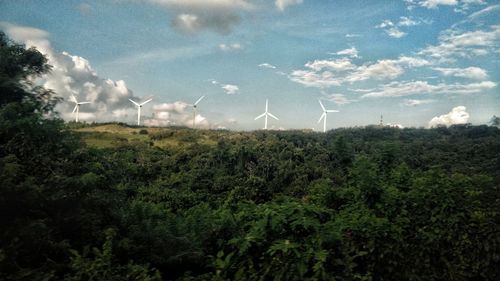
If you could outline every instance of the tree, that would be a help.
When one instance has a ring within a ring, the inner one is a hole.
[[[44,113],[52,111],[55,104],[58,100],[52,91],[44,88],[35,83],[35,78],[47,73],[50,71],[51,67],[47,62],[47,58],[33,47],[26,49],[24,45],[15,43],[8,39],[6,35],[0,31],[0,107],[13,102],[29,101],[34,104],[34,109]]]
[[[500,117],[497,117],[495,114],[491,119],[489,123],[492,125],[490,126],[493,126],[500,127]]]

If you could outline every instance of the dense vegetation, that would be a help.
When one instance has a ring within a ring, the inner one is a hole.
[[[32,77],[49,71],[45,58],[36,51],[13,43],[0,35],[0,280],[389,280],[500,280],[500,131],[497,127],[479,126],[457,126],[433,129],[353,128],[330,131],[326,134],[296,131],[278,132],[240,132],[191,130],[183,128],[139,128],[109,124],[105,126],[82,126],[78,124],[65,124],[51,112],[56,101],[50,92],[31,83]]]

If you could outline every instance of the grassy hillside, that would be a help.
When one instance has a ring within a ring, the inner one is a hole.
[[[107,124],[103,125],[93,125],[82,128],[74,129],[74,132],[81,136],[87,145],[98,148],[109,148],[116,147],[120,145],[129,144],[146,145],[164,148],[181,146],[195,142],[210,145],[215,145],[218,138],[229,135],[227,133],[201,130],[194,130],[186,128],[161,128],[143,127],[129,126],[122,124]]]

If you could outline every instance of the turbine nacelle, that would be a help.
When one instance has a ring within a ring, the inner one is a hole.
[[[193,104],[188,104],[193,107],[193,129],[195,128],[196,116],[196,110],[198,103],[206,96],[202,96]]]
[[[278,118],[268,111],[268,99],[266,99],[266,101],[265,112],[262,114],[256,117],[254,120],[257,120],[263,117],[265,117],[265,122],[264,129],[267,130],[268,120],[268,116],[274,118],[275,120],[279,120]]]
[[[323,111],[323,112],[319,119],[317,123],[320,123],[323,119],[323,132],[326,132],[326,128],[327,114],[329,113],[340,112],[337,110],[328,110],[326,109],[321,101],[322,100],[318,100],[321,107]]]
[[[139,127],[140,123],[140,118],[141,110],[142,106],[151,101],[153,99],[151,98],[141,103],[138,103],[134,101],[131,99],[128,100],[133,103],[133,104],[137,106],[138,111],[138,115],[137,124]]]
[[[72,102],[75,103],[75,106],[72,112],[73,113],[75,113],[76,111],[75,118],[75,122],[79,122],[79,111],[80,105],[84,104],[88,104],[92,102],[78,102],[75,96],[72,93],[71,98]]]

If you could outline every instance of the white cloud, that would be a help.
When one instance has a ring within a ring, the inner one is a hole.
[[[333,86],[339,86],[342,81],[341,77],[337,77],[336,75],[329,71],[318,72],[314,71],[306,70],[294,70],[290,75],[290,80],[301,84],[309,87],[326,88]]]
[[[197,15],[191,14],[180,14],[176,16],[176,17],[173,21],[173,26],[179,30],[185,32],[190,33],[198,31],[201,27],[201,24]]]
[[[456,12],[462,13],[466,13],[470,8],[470,6],[475,5],[483,5],[487,4],[485,0],[461,0],[461,5],[453,10]]]
[[[470,115],[466,111],[466,107],[464,106],[457,106],[452,109],[448,114],[437,116],[433,118],[429,121],[429,127],[445,126],[449,126],[457,124],[465,124],[468,122]]]
[[[402,82],[396,81],[398,82],[393,82],[383,85],[378,89],[367,92],[361,97],[366,98],[389,97],[396,97],[409,96],[419,94],[468,94],[477,93],[494,88],[497,84],[491,81],[485,81],[477,83],[463,84],[449,84],[441,83],[434,85],[430,84],[426,81],[418,81]]]
[[[192,9],[201,10],[205,9],[220,10],[228,10],[239,9],[248,10],[253,8],[253,5],[247,1],[243,0],[148,0],[149,2],[161,5],[167,7],[171,8],[186,9]]]
[[[483,55],[486,55],[494,51],[495,47],[498,46],[500,37],[500,26],[491,26],[491,30],[487,31],[482,30],[463,32],[459,32],[451,30],[439,37],[439,45],[429,46],[419,51],[419,55],[426,55],[436,59],[440,59],[446,61],[452,60],[456,57],[471,57]]]
[[[276,66],[273,65],[268,63],[261,63],[263,64],[259,64],[258,66],[263,68],[276,69]]]
[[[309,68],[315,71],[319,71],[324,69],[328,70],[339,71],[343,71],[353,69],[357,66],[351,63],[350,59],[346,58],[340,58],[342,59],[328,60],[316,60],[312,62],[305,63],[305,67]]]
[[[413,99],[408,99],[404,101],[403,105],[407,106],[411,106],[415,107],[421,105],[431,103],[435,101],[436,100],[428,99],[421,100]]]
[[[350,83],[372,79],[377,80],[394,79],[401,75],[405,72],[405,68],[419,67],[432,64],[425,59],[403,56],[396,59],[391,60],[389,59],[359,65],[353,64],[349,58],[345,58],[329,60],[316,60],[305,64],[306,70],[295,70],[288,77],[293,81],[310,87],[327,88],[333,86],[338,86],[344,83]]]
[[[457,5],[458,4],[457,0],[423,0],[425,1],[420,1],[419,4],[423,7],[429,8],[430,9],[434,9],[436,8],[440,5],[451,6]]]
[[[432,63],[429,61],[421,58],[404,56],[400,56],[395,62],[401,65],[404,65],[410,67],[419,67],[431,65]]]
[[[429,9],[436,9],[440,6],[444,6],[453,7],[455,12],[464,12],[468,10],[472,5],[482,5],[486,4],[486,0],[404,0],[407,6],[408,10],[412,10],[416,7],[423,7]]]
[[[401,124],[397,123],[389,123],[385,124],[386,127],[397,128],[402,129],[405,127]]]
[[[101,78],[91,66],[88,60],[78,56],[72,55],[66,52],[58,53],[52,48],[48,39],[49,33],[39,29],[29,27],[19,26],[7,23],[0,23],[0,27],[4,30],[9,37],[16,41],[25,43],[27,47],[34,46],[47,57],[49,64],[53,66],[52,71],[48,74],[43,76],[39,82],[45,87],[49,89],[53,89],[58,96],[62,97],[65,100],[57,105],[56,110],[60,112],[62,118],[69,120],[75,119],[72,113],[75,104],[70,101],[71,94],[75,95],[78,101],[89,101],[92,103],[81,106],[79,118],[85,121],[113,121],[119,118],[123,121],[122,118],[126,118],[130,121],[134,120],[135,109],[128,99],[139,100],[127,86],[124,80],[115,81]]]
[[[400,17],[400,20],[398,24],[400,26],[415,26],[420,24],[420,21],[414,19],[410,17]]]
[[[352,48],[342,50],[335,53],[338,55],[346,55],[352,58],[358,58],[358,50],[354,47],[350,47]]]
[[[388,20],[384,20],[381,24],[377,25],[376,28],[383,28],[390,27],[394,26],[394,23],[392,21]]]
[[[404,71],[401,65],[397,61],[393,60],[380,60],[375,63],[368,65],[363,65],[357,68],[357,70],[353,72],[345,78],[348,82],[361,81],[371,79],[379,80],[388,79],[393,79],[401,75]]]
[[[391,27],[393,28],[386,29],[385,32],[391,37],[395,38],[399,38],[403,37],[407,35],[407,33],[405,32],[400,31],[397,27]]]
[[[333,102],[338,105],[342,105],[349,104],[356,101],[358,100],[353,100],[346,97],[344,94],[336,93],[331,94],[323,93],[323,99]]]
[[[303,0],[275,0],[275,4],[277,8],[281,11],[284,11],[286,7],[294,5],[297,5],[303,3]]]
[[[224,91],[225,93],[230,95],[234,94],[238,94],[240,89],[239,88],[237,85],[227,84],[223,84],[215,80],[211,80],[210,82],[214,85],[220,86]]]
[[[167,112],[170,114],[181,114],[185,113],[186,109],[190,105],[186,103],[181,101],[177,101],[173,103],[166,103],[158,104],[153,106],[154,111],[159,112]]]
[[[221,85],[221,87],[226,93],[227,94],[237,94],[239,91],[239,87],[237,85],[225,84],[223,85]]]
[[[346,34],[345,36],[346,38],[350,38],[361,37],[361,35],[359,34]]]
[[[24,43],[28,47],[35,46],[41,53],[46,54],[52,53],[52,48],[48,39],[50,34],[47,31],[36,28],[24,26],[20,26],[6,22],[0,22],[0,29],[3,29],[11,39],[15,41]]]
[[[144,124],[148,126],[183,126],[192,127],[193,123],[193,112],[190,108],[189,104],[185,102],[181,101],[177,101],[173,103],[166,103],[158,104],[153,106],[154,113],[154,117],[144,121]],[[207,118],[197,113],[195,117],[196,128],[211,128],[211,123],[207,119]]]
[[[220,50],[228,52],[233,51],[238,51],[243,49],[243,46],[239,43],[234,43],[230,44],[219,44],[219,48]]]
[[[468,16],[469,21],[470,20],[474,20],[484,16],[492,12],[499,11],[500,11],[500,5],[491,5],[493,6],[489,6],[483,9],[473,13]]]
[[[423,23],[429,24],[433,21],[421,19],[416,19],[412,17],[408,17],[402,16],[397,23],[387,19],[382,21],[383,22],[378,25],[374,27],[379,28],[380,28],[384,30],[385,33],[391,37],[396,38],[401,38],[407,35],[407,32],[402,31],[400,28],[402,27],[406,28],[419,25]]]
[[[483,69],[478,67],[456,68],[445,68],[435,67],[437,68],[432,68],[442,73],[443,75],[448,76],[460,77],[479,80],[484,80],[488,78],[487,72]]]

